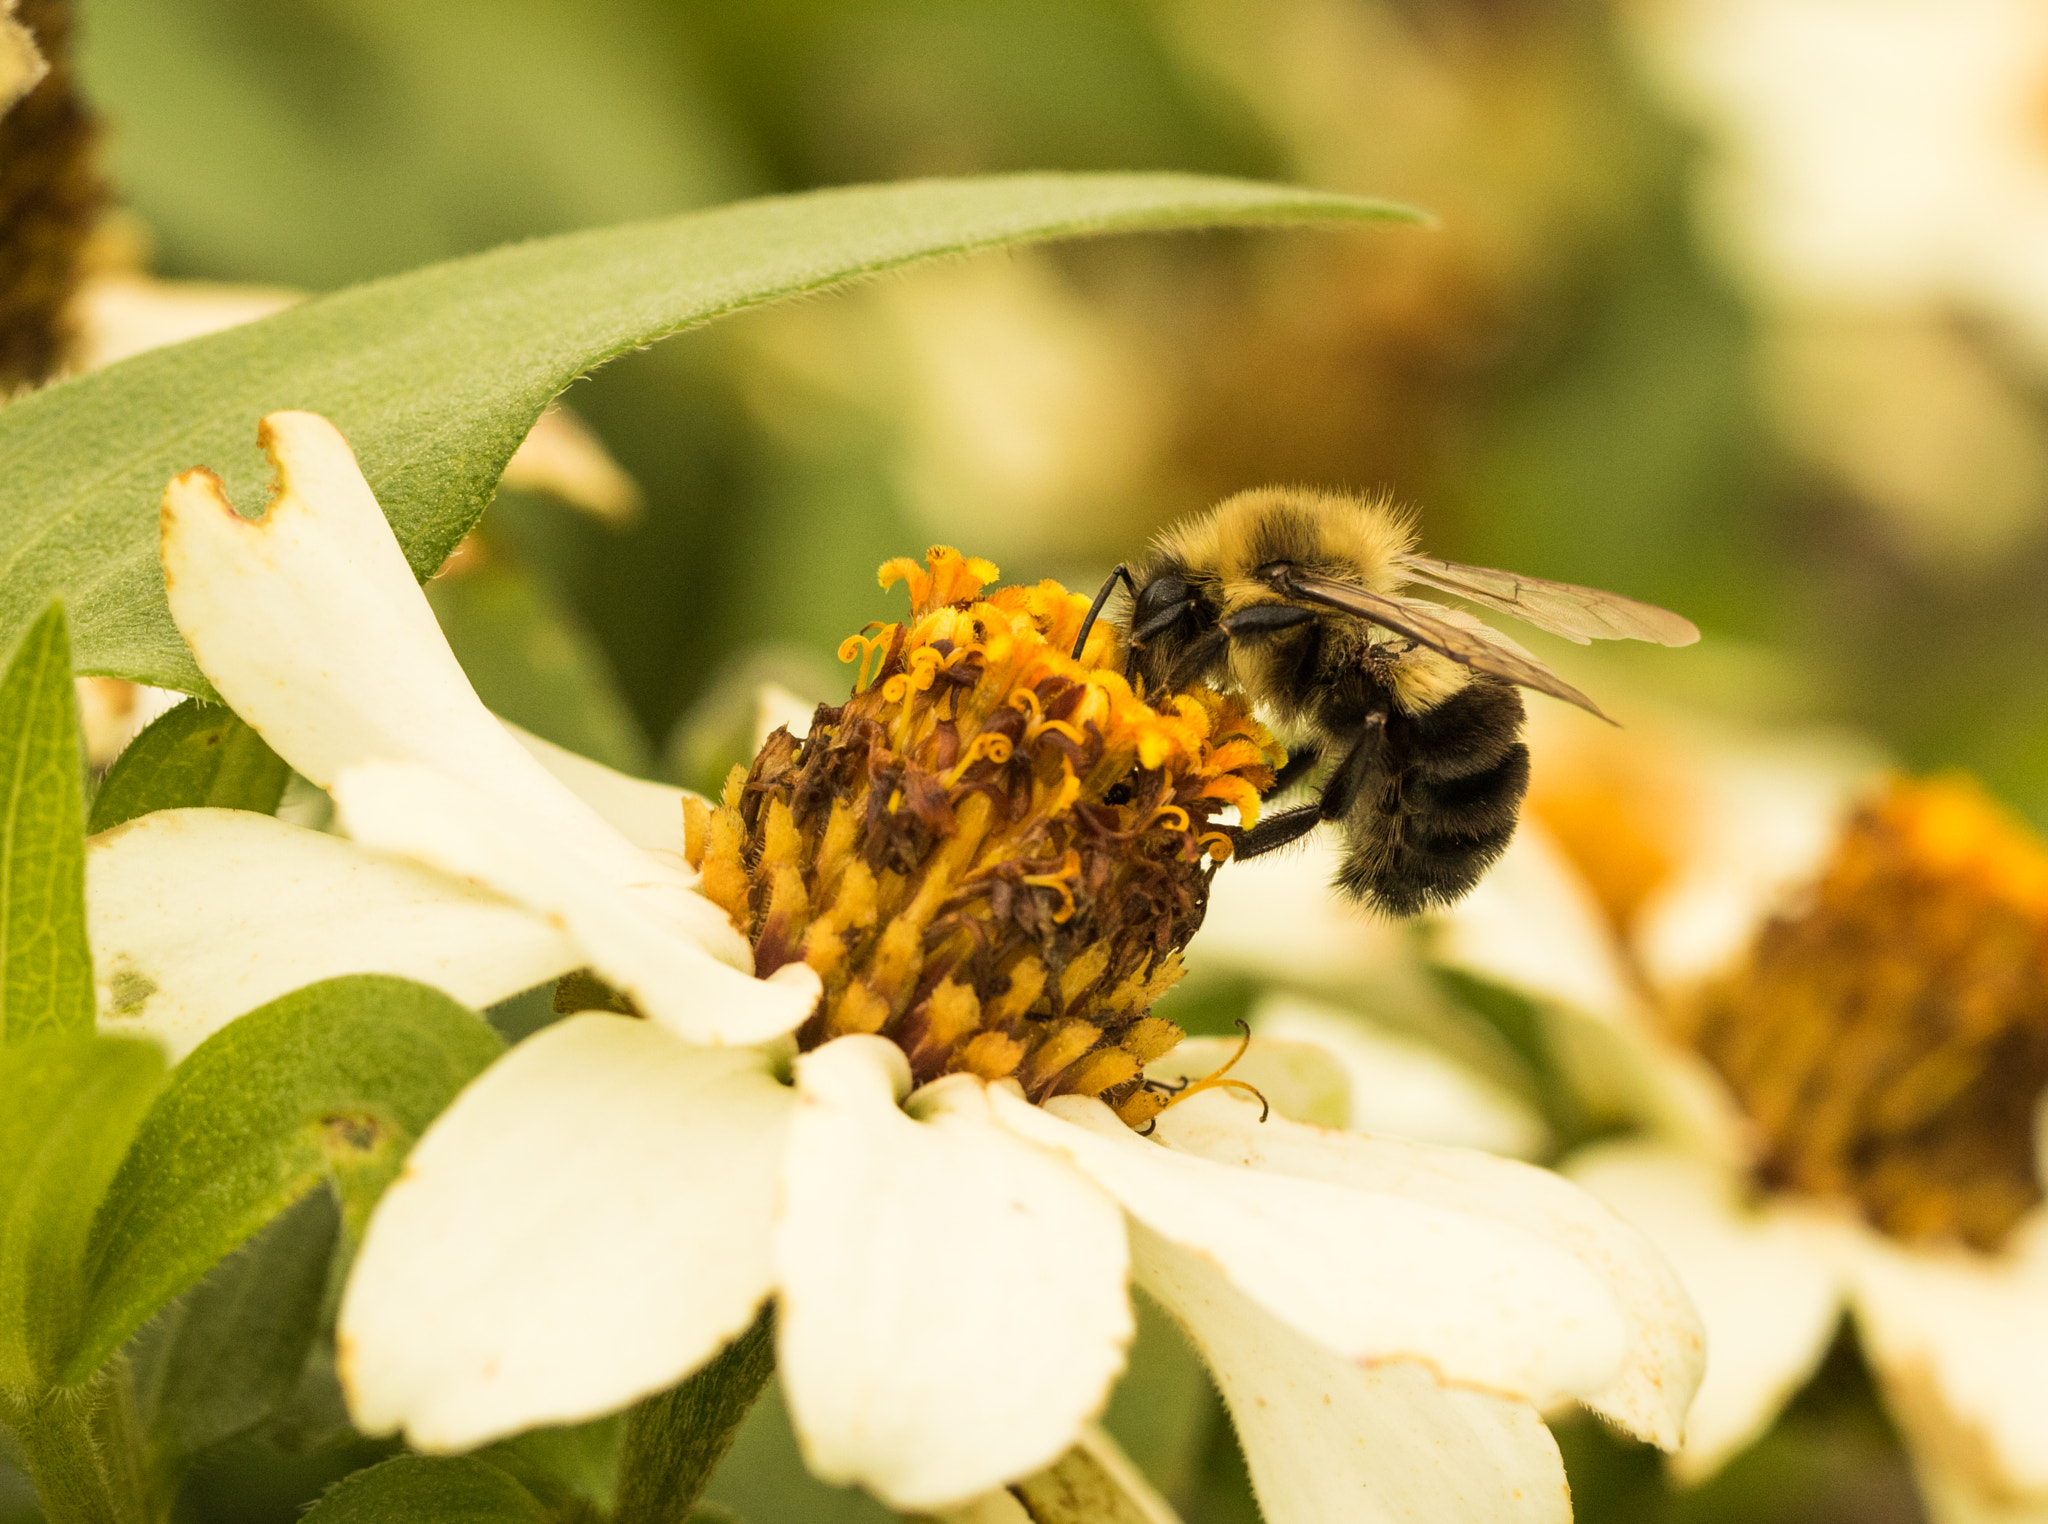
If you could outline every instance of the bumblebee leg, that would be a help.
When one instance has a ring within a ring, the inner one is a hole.
[[[1384,741],[1387,716],[1383,712],[1375,711],[1367,716],[1357,742],[1332,773],[1326,784],[1317,808],[1321,821],[1332,821],[1346,817],[1351,813],[1365,781],[1378,762]]]
[[[1254,604],[1219,620],[1219,626],[1228,637],[1240,639],[1259,637],[1298,627],[1320,617],[1316,609],[1281,603]]]
[[[1291,844],[1324,823],[1318,803],[1310,803],[1266,817],[1250,830],[1238,832],[1234,837],[1232,861],[1245,861]]]

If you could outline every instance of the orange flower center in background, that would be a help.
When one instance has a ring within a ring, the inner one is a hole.
[[[1682,1015],[1688,1040],[1724,1075],[1761,1136],[1760,1180],[1767,1186],[1855,1200],[1870,1223],[1906,1241],[1953,1239],[1991,1250],[2041,1197],[2036,1168],[2036,1106],[2048,1084],[2048,848],[1964,779],[1898,782],[1850,819],[1820,880],[1803,899],[1762,928],[1746,966],[1719,982]]]
[[[918,1083],[959,1071],[1019,1081],[1034,1102],[1058,1093],[1102,1096],[1129,1125],[1143,1126],[1169,1098],[1140,1071],[1179,1042],[1180,1029],[1148,1009],[1182,975],[1180,952],[1203,920],[1210,877],[1232,848],[1212,819],[1230,805],[1249,826],[1283,756],[1242,697],[1196,688],[1148,704],[1122,676],[1117,630],[1099,621],[1078,661],[1070,655],[1088,603],[1053,582],[983,592],[997,568],[936,546],[923,566],[901,558],[882,567],[881,584],[909,583],[913,617],[848,639],[839,655],[860,665],[853,695],[841,706],[820,706],[803,741],[777,730],[744,773],[736,767],[717,810],[694,804],[686,849],[710,895],[752,939],[761,975],[800,958],[821,975],[825,1000],[799,1036],[805,1048],[848,1033],[881,1033],[904,1050]]]

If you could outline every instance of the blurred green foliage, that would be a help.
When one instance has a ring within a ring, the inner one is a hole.
[[[1272,0],[1258,8],[1183,0],[766,0],[738,7],[639,0],[83,0],[81,72],[112,127],[108,164],[164,275],[327,289],[515,238],[815,185],[979,169],[1159,167],[1284,177],[1421,201],[1444,215],[1443,231],[1228,236],[1000,257],[689,337],[611,364],[567,398],[645,491],[645,512],[624,531],[529,493],[505,493],[485,521],[482,566],[435,584],[434,603],[484,696],[520,723],[613,763],[713,783],[742,741],[748,675],[769,670],[808,697],[827,698],[841,638],[901,605],[871,581],[877,563],[945,537],[1001,560],[1009,576],[1089,582],[1165,520],[1237,488],[1280,479],[1392,490],[1423,506],[1429,546],[1443,554],[1628,590],[1694,615],[1709,645],[1617,666],[1646,692],[1772,720],[1860,727],[1915,767],[1965,766],[2048,823],[2048,535],[2037,521],[2008,554],[1977,565],[1913,557],[1861,501],[1792,448],[1762,395],[1769,322],[1703,256],[1687,181],[1699,147],[1650,100],[1609,6],[1588,0]],[[1846,1349],[1782,1428],[1712,1487],[1678,1500],[1648,1454],[1584,1425],[1562,1431],[1583,1520],[1911,1518],[1905,1476]],[[1242,1468],[1212,1395],[1184,1373],[1137,1397],[1175,1347],[1154,1328],[1109,1420],[1194,1521],[1250,1518]],[[746,1431],[711,1494],[756,1523],[879,1515],[806,1479],[772,1397]],[[982,278],[997,300],[1020,296],[1007,329],[940,305],[954,276]],[[1187,1008],[1193,1027],[1227,1031],[1244,992],[1218,992]],[[1033,407],[1082,396],[1080,439],[1034,423]],[[1009,339],[1052,367],[1038,392],[1020,387]],[[1091,356],[1054,342],[1061,312],[1106,346]],[[2028,416],[2048,419],[2037,379],[2010,378]],[[971,463],[933,466],[934,436]],[[221,1471],[195,1488],[242,1498]]]

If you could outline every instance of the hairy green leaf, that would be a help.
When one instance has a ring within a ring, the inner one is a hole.
[[[84,1379],[59,1370],[74,1344],[87,1294],[87,1252],[94,1215],[163,1076],[163,1058],[152,1044],[90,1036],[40,1039],[0,1049],[0,1393],[25,1401],[53,1386]]]
[[[1416,218],[1417,213],[1382,201],[1246,182],[1167,174],[1085,175],[1042,174],[834,189],[753,201],[651,222],[535,240],[346,290],[240,328],[150,353],[27,396],[0,411],[0,641],[23,628],[57,595],[73,609],[81,668],[209,694],[167,612],[157,557],[157,503],[171,475],[202,463],[227,476],[239,505],[253,508],[268,477],[252,447],[258,418],[282,407],[322,412],[349,438],[417,574],[433,573],[482,511],[504,464],[548,401],[581,373],[646,342],[745,309],[937,256],[1058,237],[1198,227]]]
[[[156,810],[206,806],[274,813],[290,775],[289,766],[244,722],[223,706],[191,701],[176,706],[153,722],[123,751],[106,776],[94,800],[88,830],[95,834]]]
[[[326,1191],[315,1191],[279,1216],[149,1323],[130,1346],[136,1374],[137,1398],[155,1466],[168,1482],[188,1460],[214,1445],[257,1426],[281,1408],[296,1389],[316,1336],[339,1224],[333,1200]]]
[[[68,641],[63,610],[52,604],[32,623],[0,682],[0,1044],[41,1036],[91,1032],[94,1010],[91,957],[85,930],[81,762]]]
[[[91,1298],[69,1372],[89,1372],[155,1312],[269,1220],[326,1179],[335,1185],[352,1239],[420,1132],[503,1047],[483,1020],[432,988],[387,976],[358,974],[310,985],[233,1021],[184,1059],[142,1124],[94,1224]]]
[[[496,1524],[546,1524],[551,1515],[523,1486],[502,1470],[473,1458],[402,1456],[345,1477],[304,1517],[306,1524]]]

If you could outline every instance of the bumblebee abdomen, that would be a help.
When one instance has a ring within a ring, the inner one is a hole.
[[[1511,841],[1529,781],[1529,753],[1519,738],[1524,713],[1518,692],[1502,682],[1481,678],[1424,715],[1404,717],[1389,741],[1394,751],[1377,787],[1362,794],[1347,822],[1347,849],[1337,878],[1339,888],[1390,913],[1404,917],[1453,902],[1471,890]]]

